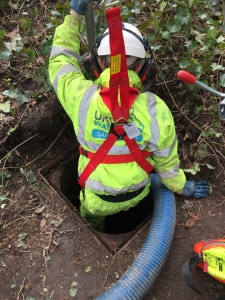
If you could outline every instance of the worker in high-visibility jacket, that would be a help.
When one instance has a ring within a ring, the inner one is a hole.
[[[98,61],[102,71],[99,77],[94,81],[85,79],[79,64],[79,54],[80,46],[79,35],[82,21],[80,17],[85,14],[89,0],[71,0],[70,5],[70,15],[65,16],[64,23],[58,26],[55,31],[49,63],[49,77],[58,98],[73,124],[77,139],[82,149],[78,165],[78,175],[81,175],[84,169],[90,160],[89,154],[94,154],[107,137],[113,121],[111,112],[104,103],[100,94],[103,87],[108,87],[110,78],[109,59],[110,52],[109,37],[105,35],[98,46]],[[143,92],[143,86],[138,73],[146,56],[146,49],[141,41],[142,35],[135,26],[125,23],[124,26],[128,31],[123,30],[123,35],[127,58],[129,81],[130,86],[138,88],[139,93],[129,112],[129,120],[133,122],[140,133],[136,139],[140,150],[153,154],[145,159],[151,164],[165,186],[173,192],[197,198],[206,197],[210,189],[207,181],[188,181],[179,166],[180,162],[177,151],[178,143],[176,135],[173,117],[165,102],[156,95],[149,92]],[[109,163],[105,161],[99,164],[87,179],[85,185],[80,194],[80,214],[98,230],[103,231],[105,216],[128,210],[128,209],[135,206],[145,197],[149,194],[151,183],[150,176],[136,162],[128,159],[128,162]],[[107,155],[129,156],[130,152],[123,139],[118,139]]]

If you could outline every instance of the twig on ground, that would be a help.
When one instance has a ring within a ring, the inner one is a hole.
[[[31,216],[21,217],[17,219],[16,219],[9,223],[5,225],[6,227],[6,228],[13,224],[14,223],[19,221],[20,220],[28,218],[33,218],[34,217],[32,214]]]
[[[15,126],[16,127],[17,126],[18,127],[22,120],[29,107],[29,105],[27,105],[24,111],[21,115],[20,118]],[[5,143],[8,138],[10,135],[11,134],[7,134],[0,142],[0,144],[1,144]]]
[[[113,260],[112,261],[108,266],[106,270],[106,274],[105,279],[101,288],[100,292],[102,293],[103,290],[105,286],[106,282],[108,278],[109,271],[111,268],[111,267],[115,261],[115,260],[117,256],[117,255],[116,253],[113,257]]]
[[[19,144],[7,153],[0,161],[0,162],[2,161],[6,161],[13,152],[18,149],[18,148],[26,143],[32,139],[39,135],[40,134],[34,134],[36,135],[32,136],[21,143]]]
[[[20,284],[20,289],[17,295],[17,300],[21,299],[20,298],[20,294],[22,291],[24,287],[25,281],[25,276],[21,285]]]

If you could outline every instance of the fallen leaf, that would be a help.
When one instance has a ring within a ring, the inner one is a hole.
[[[18,150],[14,150],[14,153],[18,156],[16,157],[21,157],[21,155],[19,151]]]
[[[85,269],[86,274],[87,273],[90,273],[92,271],[92,267],[91,266],[87,266]]]
[[[77,282],[73,281],[71,285],[70,292],[70,296],[75,297],[77,292]]]
[[[12,30],[14,31],[12,31],[6,35],[9,36],[7,37],[13,38],[17,37],[19,34],[19,26],[17,26]]]
[[[41,206],[43,207],[39,207],[35,209],[35,213],[39,214],[43,212],[45,208],[45,206]]]
[[[5,113],[9,113],[10,111],[10,100],[7,101],[3,103],[0,103],[0,111],[4,112]]]
[[[46,219],[42,219],[40,223],[40,227],[43,228],[46,224]]]
[[[195,215],[191,212],[190,211],[189,215],[194,221],[198,221],[199,219],[199,217]]]
[[[183,206],[182,204],[182,209],[188,209],[192,207],[193,205],[193,201],[188,200],[184,200],[185,204]]]
[[[184,225],[188,228],[191,228],[195,226],[196,223],[195,220],[194,220],[191,218],[186,221],[186,225]]]
[[[193,139],[192,138],[192,134],[189,132],[187,132],[184,137],[183,140],[184,141]]]

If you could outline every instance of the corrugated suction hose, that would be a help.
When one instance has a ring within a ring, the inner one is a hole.
[[[147,292],[152,286],[160,272],[168,254],[171,246],[174,234],[176,217],[176,207],[174,194],[161,184],[159,177],[155,174],[151,174],[151,178],[152,182],[151,187],[153,193],[154,203],[153,216],[149,232],[143,245],[137,257],[131,266],[115,285],[111,286],[113,287],[95,299],[97,300],[136,300],[143,299]]]

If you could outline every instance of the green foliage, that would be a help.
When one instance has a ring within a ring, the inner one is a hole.
[[[224,44],[224,34],[221,27],[223,18],[222,9],[222,3],[219,10],[215,7],[213,1],[209,7],[205,1],[191,1],[165,1],[160,1],[159,9],[151,9],[152,7],[146,5],[146,9],[149,10],[149,16],[151,28],[150,33],[153,44],[160,44],[160,51],[163,46],[167,51],[174,63],[174,67],[175,71],[179,69],[186,69],[200,77],[207,72],[211,72],[210,64],[220,56],[223,54]],[[139,26],[143,29],[148,29],[143,24],[149,25],[144,19],[144,23]]]
[[[224,70],[223,64],[218,64],[219,57],[224,54],[225,40],[222,23],[223,19],[223,15],[222,4],[217,1],[199,1],[195,0],[183,1],[154,1],[150,0],[143,2],[132,0],[134,1],[123,1],[122,20],[136,24],[148,38],[151,43],[156,54],[160,56],[160,52],[165,53],[162,71],[158,76],[164,80],[171,71],[171,62],[173,66],[174,75],[178,69],[185,69],[193,73],[199,78],[211,72],[220,71]],[[35,6],[27,12],[27,16],[19,19],[21,34],[4,43],[4,47],[0,53],[0,59],[7,61],[12,60],[15,56],[14,52],[18,52],[17,59],[24,55],[28,58],[28,62],[32,62],[32,67],[36,67],[38,57],[43,57],[45,67],[47,68],[48,57],[51,49],[53,35],[55,27],[61,23],[64,16],[68,13],[69,3],[60,1],[55,4],[46,16],[45,23],[42,24],[42,30],[48,32],[42,39],[38,41],[40,54],[34,50],[34,46],[31,40],[36,36],[40,30],[39,22],[35,23],[35,19],[40,18],[41,11],[41,7]],[[102,22],[101,10],[97,9],[95,18],[97,33],[102,31],[106,23]],[[6,33],[5,29],[0,29],[0,45],[1,45]],[[15,10],[19,9],[19,1],[12,4]],[[224,77],[218,82],[218,86],[224,86]],[[46,72],[35,74],[38,77],[45,76]],[[6,8],[6,1],[3,1],[1,5]],[[42,72],[43,68],[38,70]]]
[[[4,195],[0,195],[0,205],[1,209],[4,209],[5,207],[8,203],[7,194],[2,194]]]
[[[27,237],[27,233],[25,232],[23,232],[19,234],[18,238],[18,242],[17,247],[19,248],[23,248],[25,245],[25,241]]]
[[[11,178],[11,174],[9,170],[6,168],[2,169],[4,170],[0,170],[0,187],[3,187],[6,180],[10,178]],[[1,164],[1,160],[0,162]]]
[[[0,9],[2,9],[6,8],[8,4],[8,0],[1,0],[0,5]]]
[[[31,170],[27,172],[26,175],[27,180],[29,184],[32,184],[37,181],[37,179],[33,171]]]
[[[5,35],[6,31],[4,30],[0,30],[0,46],[2,46],[2,41]]]
[[[32,22],[31,18],[23,18],[19,20],[20,24],[20,25],[22,29],[23,33],[27,33],[27,31],[31,28]]]
[[[16,99],[18,106],[20,106],[27,102],[31,101],[30,100],[27,96],[18,89],[13,89],[9,90],[5,90],[3,93],[3,95],[10,97],[8,98]]]

